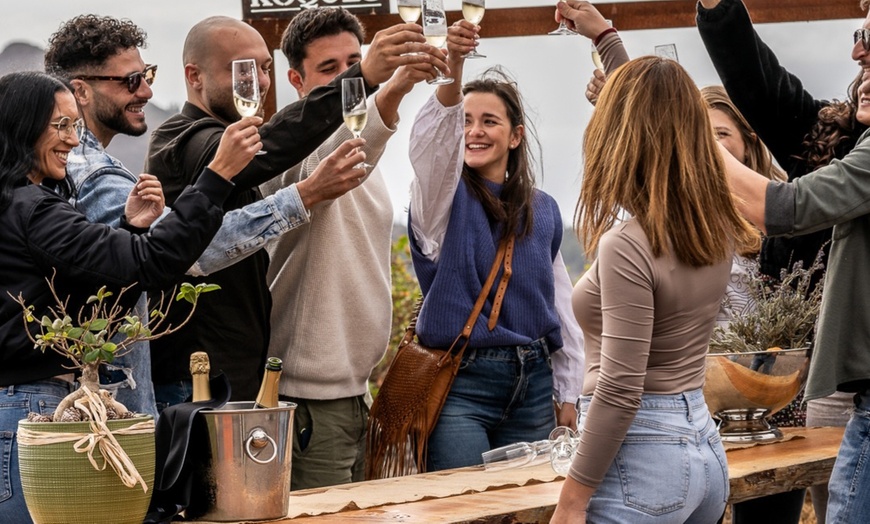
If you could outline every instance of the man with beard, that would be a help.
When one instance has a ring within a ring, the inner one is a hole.
[[[118,227],[127,196],[138,179],[105,149],[116,135],[140,136],[147,131],[144,108],[153,94],[151,87],[157,70],[157,65],[145,65],[138,49],[146,47],[146,33],[130,21],[92,15],[81,15],[66,22],[50,38],[45,57],[46,71],[68,80],[72,85],[87,128],[79,144],[68,156],[67,172],[76,185],[75,206],[92,221]],[[283,233],[309,221],[295,185],[284,188],[273,195],[226,214],[221,228],[208,248],[188,273],[192,275],[204,275],[226,267],[252,254]],[[148,343],[143,342],[127,355],[116,360],[103,378],[117,394],[117,398],[132,411],[157,415],[151,375],[151,361]],[[144,294],[138,305],[140,318],[148,318]],[[320,176],[335,176],[337,171],[324,169]]]

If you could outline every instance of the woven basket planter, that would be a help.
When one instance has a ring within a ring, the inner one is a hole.
[[[150,432],[132,435],[115,435],[117,441],[132,461],[147,486],[147,493],[140,484],[131,488],[124,485],[116,472],[108,465],[101,471],[94,468],[86,454],[73,450],[74,442],[68,442],[34,445],[18,445],[21,482],[26,503],[35,524],[73,524],[82,523],[141,524],[147,511],[153,488],[155,469],[155,443],[153,427]],[[90,425],[86,422],[64,423],[34,423],[21,420],[18,427],[45,433],[90,433]],[[130,419],[108,421],[108,427],[113,432],[150,420],[149,416]],[[103,465],[103,458],[98,448],[92,454],[98,465]]]

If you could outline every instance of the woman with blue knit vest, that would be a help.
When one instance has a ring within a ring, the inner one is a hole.
[[[412,129],[410,149],[415,178],[412,184],[409,222],[414,267],[425,297],[415,330],[423,346],[448,349],[461,331],[489,275],[500,244],[513,236],[512,272],[498,312],[496,291],[489,293],[474,326],[460,368],[428,444],[428,471],[481,464],[481,453],[513,442],[546,439],[556,423],[552,400],[562,404],[558,423],[575,426],[574,404],[582,384],[583,365],[582,334],[570,308],[571,283],[560,254],[562,220],[555,199],[535,188],[528,128],[517,88],[502,74],[461,85],[463,56],[474,48],[478,27],[461,20],[448,30],[448,61],[455,83],[441,86],[419,113]],[[495,279],[502,279],[503,268]],[[498,318],[493,326],[489,317]]]

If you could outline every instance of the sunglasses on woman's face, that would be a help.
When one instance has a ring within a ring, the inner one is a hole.
[[[127,89],[130,93],[134,93],[139,89],[143,78],[148,86],[152,85],[156,75],[157,65],[147,65],[143,71],[132,73],[126,76],[113,76],[83,75],[74,77],[74,79],[85,80],[110,81],[116,81],[125,84]]]
[[[870,29],[860,28],[854,32],[853,37],[853,44],[857,44],[860,40],[865,51],[870,51]]]

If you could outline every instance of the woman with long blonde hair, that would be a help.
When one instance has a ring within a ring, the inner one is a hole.
[[[733,252],[758,244],[758,232],[738,214],[724,175],[724,164],[711,129],[707,106],[693,82],[677,62],[657,57],[642,57],[629,62],[615,72],[602,92],[584,139],[585,169],[575,224],[588,255],[598,255],[573,292],[574,311],[586,337],[587,363],[579,426],[584,430],[552,522],[621,522],[715,522],[723,513],[728,494],[728,477],[724,451],[702,394],[707,346],[729,274]]]

